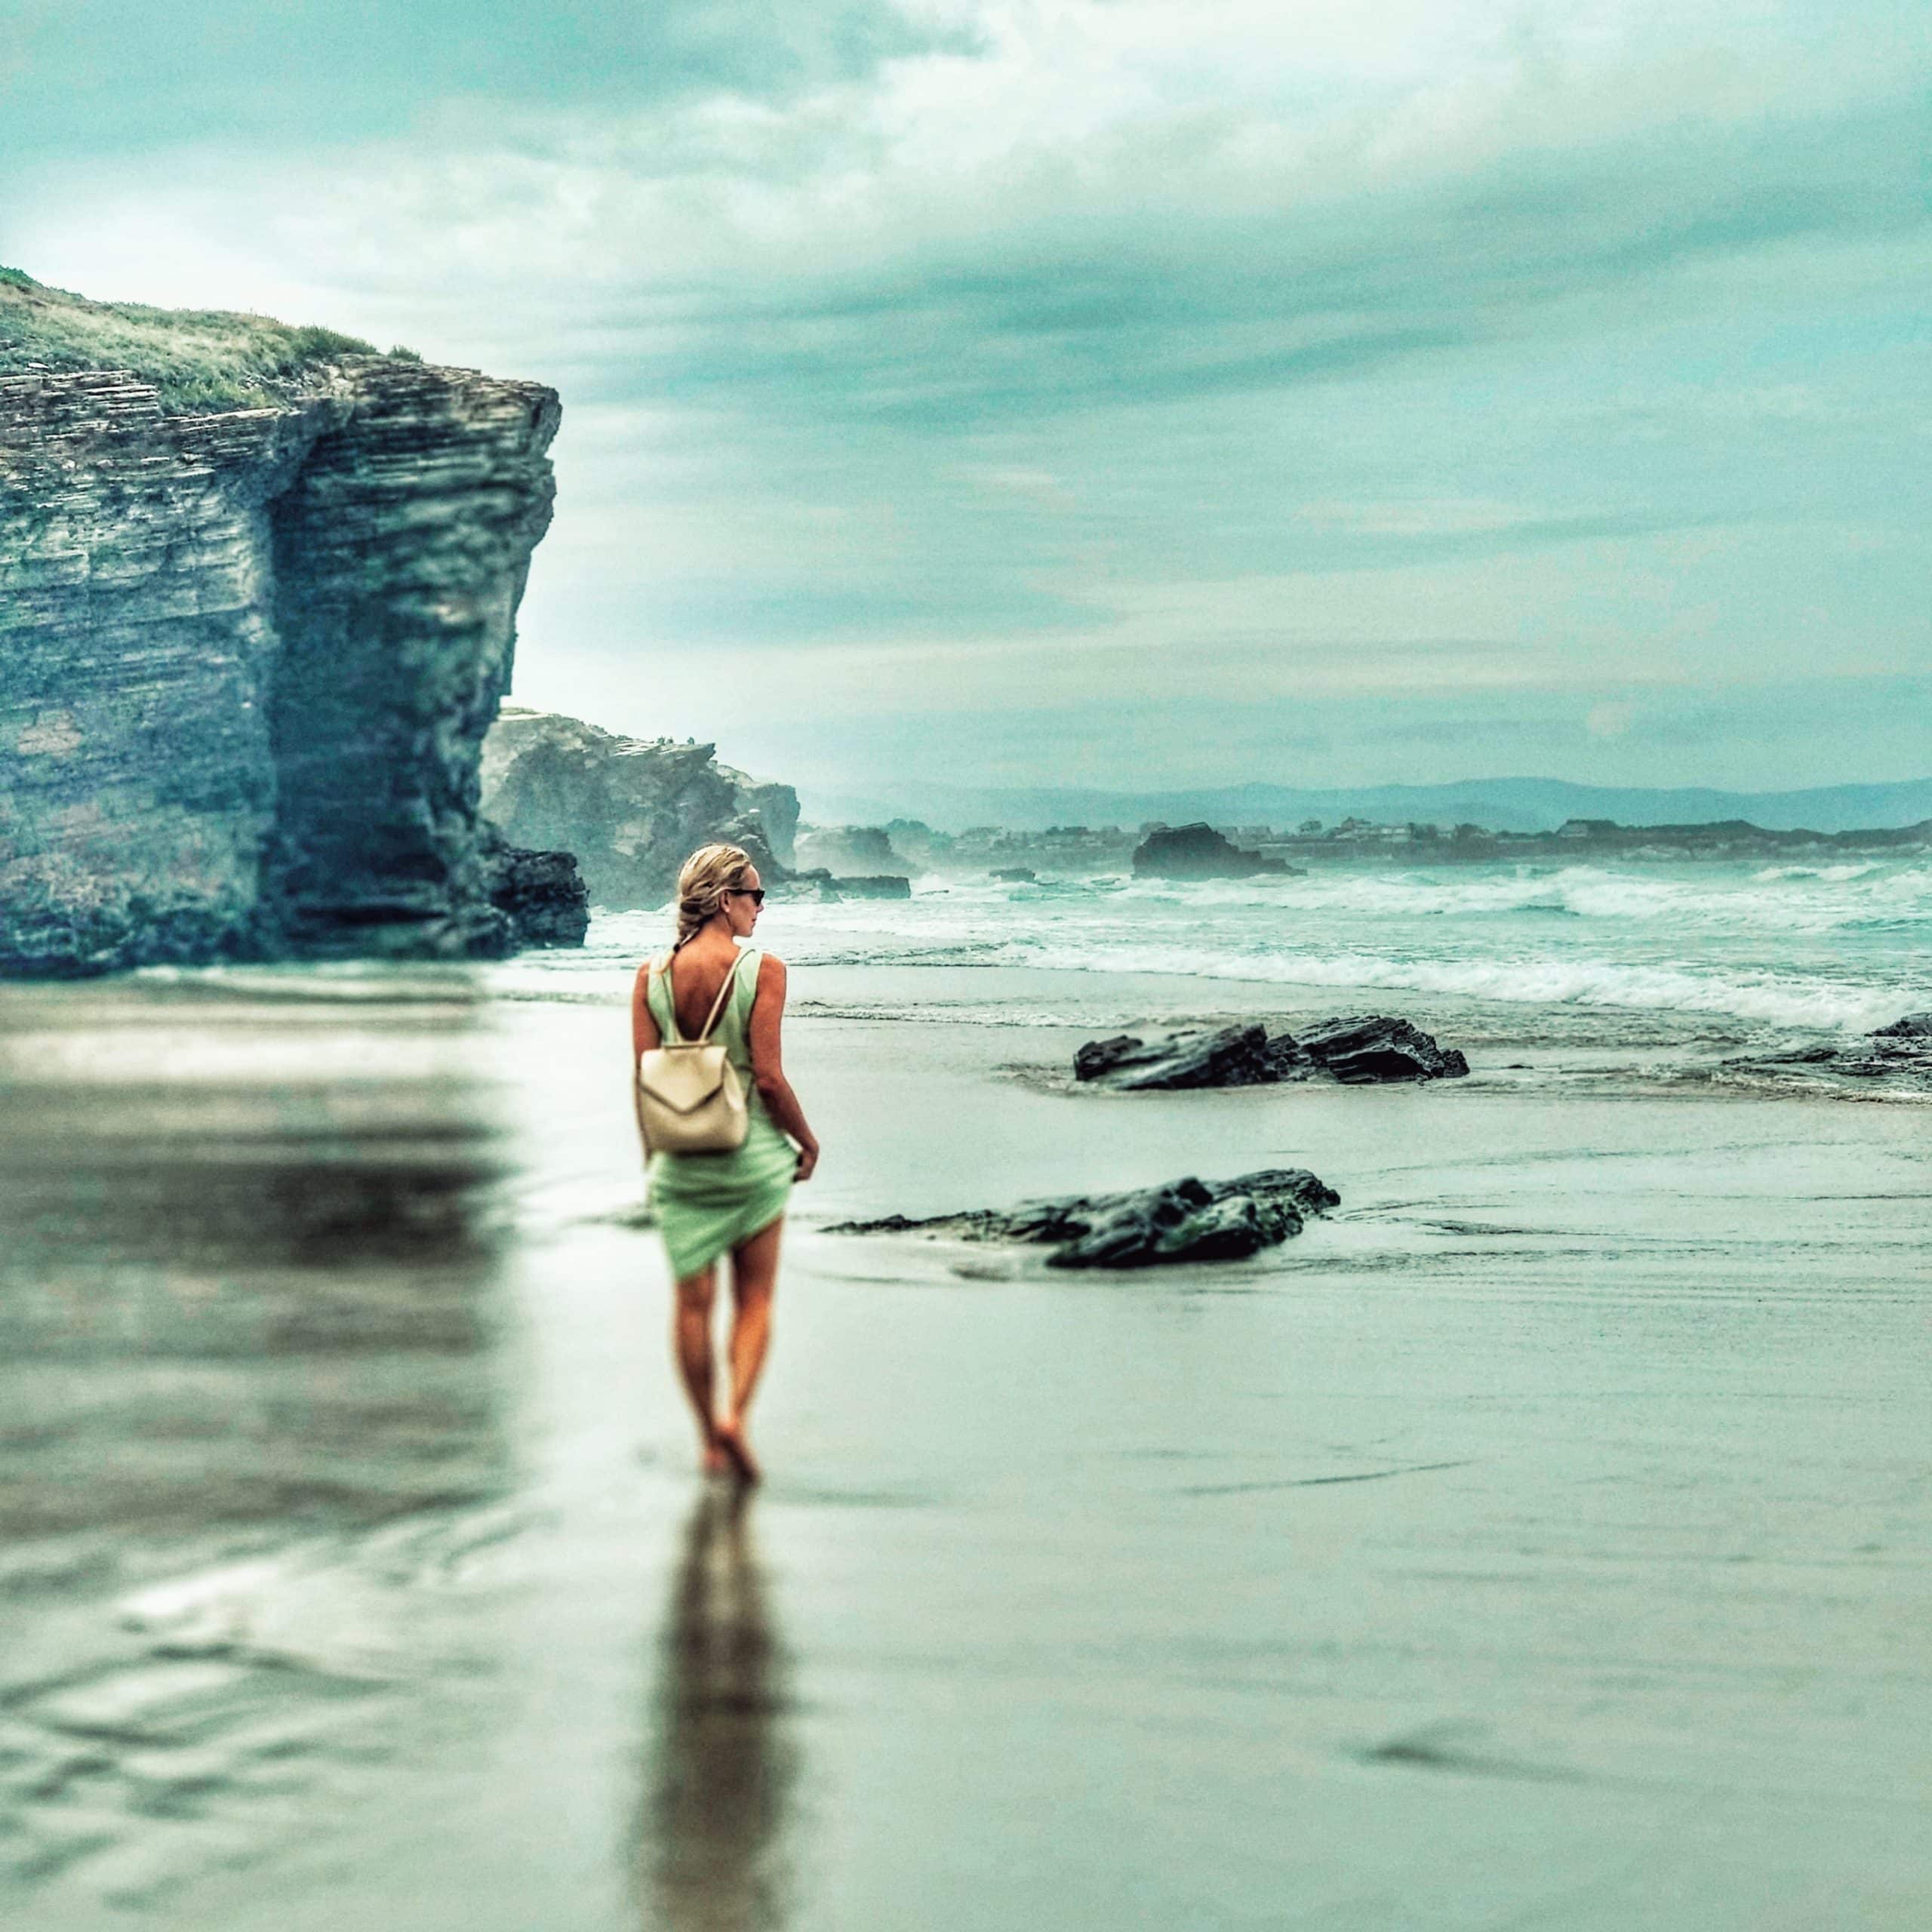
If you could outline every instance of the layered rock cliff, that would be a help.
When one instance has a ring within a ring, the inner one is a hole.
[[[506,706],[485,743],[482,761],[483,808],[511,839],[525,845],[565,844],[577,855],[592,900],[611,909],[657,907],[671,894],[681,862],[697,846],[718,839],[742,845],[774,881],[788,878],[799,809],[796,792],[788,785],[758,783],[716,760],[712,744],[626,737],[561,715]]]
[[[169,409],[168,371],[21,367],[0,377],[0,971],[72,974],[156,961],[344,952],[397,956],[493,955],[514,949],[531,878],[479,823],[478,755],[511,672],[516,611],[533,549],[550,521],[558,398],[549,389],[392,357],[343,352],[257,386],[263,407]]]

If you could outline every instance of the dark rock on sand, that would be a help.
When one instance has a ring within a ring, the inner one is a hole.
[[[1400,1017],[1367,1016],[1327,1020],[1302,1033],[1291,1043],[1316,1066],[1345,1084],[1464,1077],[1469,1072],[1466,1059],[1459,1050],[1441,1048],[1434,1038]],[[1287,1043],[1284,1035],[1271,1043],[1271,1050],[1279,1051]]]
[[[1124,1091],[1237,1087],[1327,1077],[1349,1084],[1463,1077],[1469,1069],[1460,1051],[1441,1049],[1433,1038],[1402,1018],[1366,1016],[1321,1022],[1297,1037],[1283,1032],[1270,1036],[1258,1022],[1211,1030],[1181,1028],[1140,1035],[1123,1035],[1083,1044],[1075,1057],[1075,1078]]]
[[[1291,869],[1282,861],[1239,848],[1204,821],[1180,826],[1155,828],[1134,851],[1131,866],[1136,876],[1175,879],[1194,879],[1244,877],[1262,874],[1287,875]]]
[[[1025,1203],[1008,1211],[982,1210],[918,1220],[900,1216],[839,1224],[828,1231],[836,1233],[924,1232],[978,1241],[1008,1241],[1053,1247],[1047,1265],[1066,1269],[1126,1269],[1169,1263],[1243,1258],[1300,1233],[1306,1217],[1339,1206],[1340,1196],[1306,1169],[1269,1169],[1221,1181],[1205,1182],[1192,1177],[1149,1188],[1097,1195],[1069,1197]]]
[[[1241,1086],[1272,1083],[1284,1076],[1271,1056],[1266,1028],[1257,1023],[1233,1026],[1211,1031],[1182,1028],[1142,1036],[1124,1035],[1085,1043],[1075,1052],[1075,1077],[1082,1081],[1104,1080],[1108,1085],[1125,1091]]]

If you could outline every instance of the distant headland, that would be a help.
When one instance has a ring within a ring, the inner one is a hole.
[[[1038,832],[1052,826],[1211,824],[1291,832],[1312,820],[1327,829],[1352,819],[1386,826],[1433,824],[1446,833],[1468,823],[1496,832],[1554,832],[1571,821],[1609,821],[1633,829],[1745,823],[1770,831],[1807,830],[1819,833],[1903,829],[1932,819],[1932,775],[1915,780],[1750,793],[1699,787],[1644,788],[1593,786],[1545,777],[1504,777],[1443,783],[1318,789],[1260,783],[1136,792],[1062,786],[961,788],[908,779],[863,787],[800,785],[805,816],[816,822],[881,824],[897,817],[955,834],[982,825]]]

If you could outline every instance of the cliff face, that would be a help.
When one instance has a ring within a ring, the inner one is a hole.
[[[657,907],[671,894],[681,863],[697,846],[719,839],[746,847],[762,870],[782,879],[789,861],[799,806],[789,786],[755,783],[742,773],[716,763],[712,745],[630,739],[559,715],[506,706],[485,743],[482,765],[484,809],[511,839],[522,845],[565,844],[577,854],[592,900],[612,909]]]
[[[478,831],[477,758],[510,672],[515,613],[532,552],[550,520],[558,398],[549,389],[375,356],[347,358],[274,407],[168,416],[155,388],[120,371],[0,376],[0,972],[88,972],[156,961],[337,952],[433,957],[503,952],[518,943],[500,855]]]

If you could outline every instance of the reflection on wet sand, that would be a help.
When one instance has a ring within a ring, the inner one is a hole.
[[[482,1495],[497,1486],[503,1451],[487,1366],[498,1242],[485,1211],[497,1156],[482,1094],[463,1063],[473,1010],[460,985],[407,999],[315,1001],[120,985],[4,989],[0,1014],[0,1529],[10,1540],[96,1531],[162,1538],[217,1525],[304,1518],[310,1526],[377,1519],[425,1503]]]
[[[744,1494],[713,1487],[701,1495],[687,1520],[664,1630],[653,1714],[655,1746],[639,1830],[638,1866],[648,1924],[678,1932],[765,1932],[787,1923],[792,1903],[787,1851],[800,1755],[790,1716],[789,1661],[772,1613],[768,1582],[758,1557]]]
[[[417,1580],[444,1575],[509,1475],[494,1339],[501,1244],[490,1195],[499,1161],[487,1090],[474,1071],[475,1005],[462,980],[430,976],[327,988],[141,982],[0,989],[0,1921],[53,1923],[94,1904],[156,1909],[197,1875],[257,1857],[295,1820],[312,1823],[315,1794],[382,1758],[433,1647]]]

